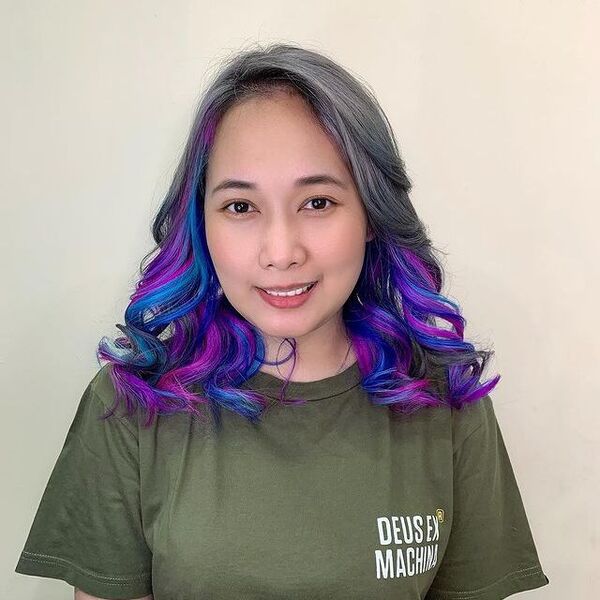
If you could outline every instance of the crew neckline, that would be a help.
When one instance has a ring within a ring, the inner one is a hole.
[[[285,391],[285,398],[294,399],[300,398],[307,401],[313,401],[322,400],[333,397],[348,391],[358,385],[363,380],[357,361],[341,372],[319,380],[302,382],[294,381],[289,382]],[[284,379],[262,371],[259,371],[243,383],[241,387],[255,391],[274,399],[279,399],[281,390],[285,383]]]

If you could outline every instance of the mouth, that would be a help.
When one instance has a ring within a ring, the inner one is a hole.
[[[297,308],[303,305],[311,297],[313,289],[317,286],[318,282],[319,281],[309,284],[305,290],[299,293],[288,295],[280,295],[270,294],[261,288],[257,288],[260,297],[270,306],[281,309],[288,309]]]
[[[312,282],[304,285],[300,285],[295,288],[291,288],[286,290],[271,290],[263,288],[256,288],[274,297],[293,297],[297,295],[301,295],[308,292],[316,285],[317,281]],[[294,294],[290,293],[296,290],[303,290]]]

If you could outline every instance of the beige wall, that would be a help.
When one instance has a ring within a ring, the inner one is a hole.
[[[598,459],[599,346],[595,314],[599,305],[600,97],[600,3],[590,0],[331,2],[102,1],[14,2],[2,1],[2,156],[1,240],[3,325],[0,366],[3,387],[1,597],[18,599],[72,597],[65,583],[13,574],[14,566],[81,393],[97,367],[93,353],[100,336],[116,334],[141,257],[150,249],[149,220],[166,190],[206,74],[224,54],[254,41],[292,41],[325,51],[368,82],[376,92],[395,129],[414,186],[413,199],[436,245],[447,253],[448,293],[462,304],[470,340],[494,347],[497,354],[488,374],[504,375],[493,397],[544,568],[552,585],[528,592],[527,598],[593,598],[598,594],[599,530],[595,498],[600,495]]]

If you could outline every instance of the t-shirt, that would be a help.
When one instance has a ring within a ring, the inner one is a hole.
[[[399,598],[406,600],[496,600],[550,583],[541,567],[519,491],[489,395],[459,410],[446,406],[424,408],[410,415],[394,416],[387,407],[373,405],[361,385],[361,374],[356,362],[341,373],[317,381],[288,383],[287,398],[305,398],[304,405],[283,405],[277,400],[283,380],[260,370],[241,386],[266,394],[271,404],[260,423],[252,423],[233,411],[223,410],[220,429],[187,414],[161,415],[150,428],[143,428],[145,414],[126,415],[123,409],[104,422],[98,418],[112,406],[115,395],[106,365],[100,368],[83,393],[63,447],[53,468],[16,569],[18,573],[60,579],[90,594],[107,599],[133,599],[152,593],[155,600],[286,599],[369,600]]]

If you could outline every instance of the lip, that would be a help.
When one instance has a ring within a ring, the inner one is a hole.
[[[260,297],[269,305],[278,308],[297,308],[304,304],[311,296],[318,285],[318,281],[316,281],[308,291],[298,295],[286,297],[271,296],[261,288],[256,288]]]
[[[264,291],[268,290],[278,292],[285,292],[290,291],[301,288],[316,283],[315,281],[311,281],[307,282],[301,282],[290,284],[286,286],[268,286],[264,288],[261,287],[257,288]]]

